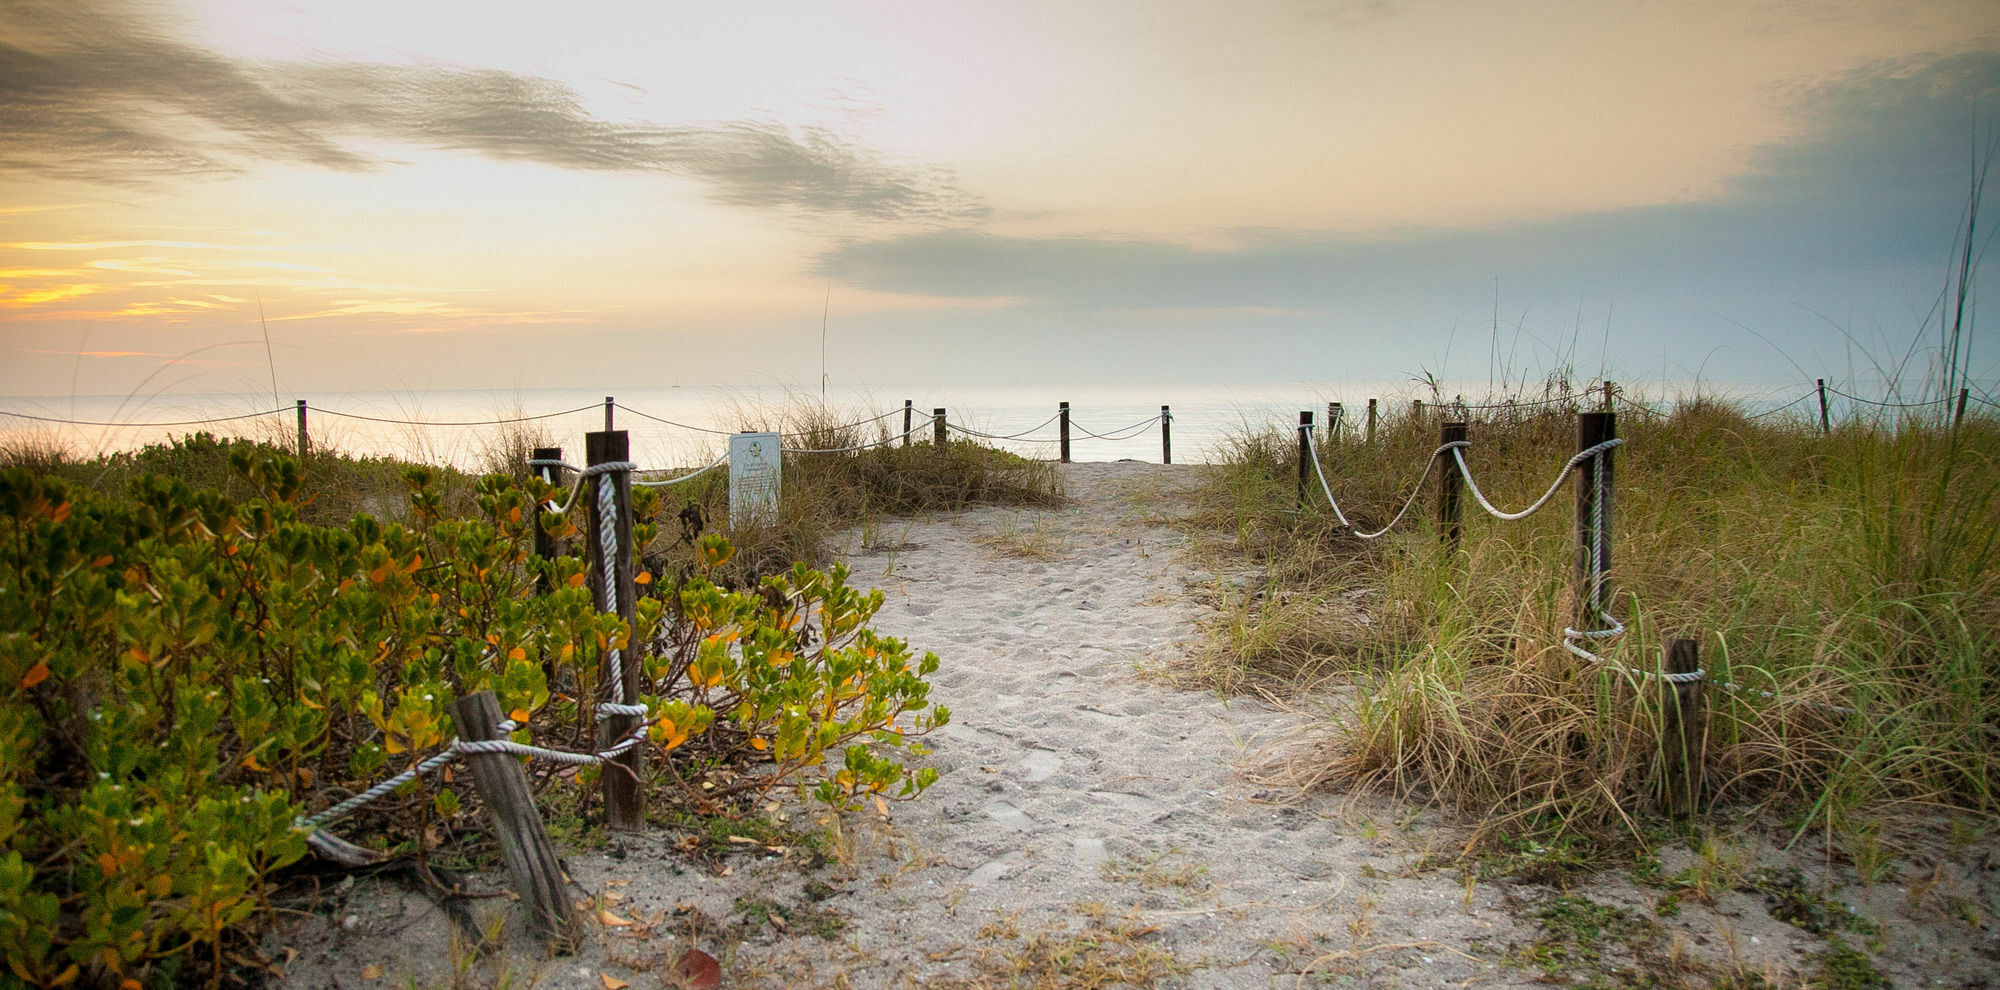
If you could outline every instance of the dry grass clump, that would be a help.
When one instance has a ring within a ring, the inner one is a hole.
[[[1016,944],[1007,948],[979,948],[972,963],[976,972],[968,977],[935,979],[928,985],[956,990],[1094,990],[1116,987],[1147,988],[1189,973],[1194,967],[1151,938],[1158,928],[1109,918],[1100,905],[1085,905],[1086,921],[1075,930],[1048,929],[1019,936],[1011,922],[989,927],[983,936],[1017,938]]]
[[[1798,827],[1871,834],[1911,820],[1911,808],[2000,818],[2000,461],[2000,422],[1972,416],[1957,430],[1937,421],[1847,422],[1822,436],[1815,423],[1752,418],[1733,405],[1705,398],[1621,414],[1613,537],[1615,611],[1631,631],[1601,653],[1633,670],[1656,671],[1669,638],[1699,636],[1709,674],[1706,789],[1710,802],[1784,808]],[[1658,792],[1658,686],[1575,658],[1561,648],[1561,629],[1575,622],[1573,497],[1566,488],[1541,513],[1520,522],[1493,521],[1467,500],[1463,548],[1447,554],[1435,530],[1436,473],[1396,533],[1362,544],[1336,530],[1316,489],[1306,510],[1296,510],[1294,433],[1281,429],[1239,439],[1231,466],[1201,499],[1207,551],[1236,550],[1262,565],[1268,580],[1227,603],[1207,660],[1210,679],[1308,680],[1333,672],[1359,681],[1361,699],[1314,758],[1295,768],[1301,781],[1339,778],[1451,803],[1514,835],[1559,830],[1638,834]],[[1518,509],[1540,494],[1576,446],[1572,411],[1515,409],[1499,420],[1473,420],[1467,460],[1478,483],[1500,508]],[[1422,424],[1405,414],[1383,425],[1377,449],[1348,439],[1321,451],[1330,486],[1358,527],[1378,528],[1413,489],[1444,415],[1432,409]]]
[[[957,509],[977,504],[1055,505],[1062,501],[1057,466],[962,440],[951,440],[941,449],[931,443],[927,431],[919,430],[906,447],[884,420],[856,423],[853,415],[814,403],[796,401],[774,413],[737,413],[743,428],[775,430],[790,453],[783,455],[782,493],[777,521],[754,527],[737,527],[731,535],[738,552],[721,578],[739,583],[789,566],[795,561],[822,562],[832,534],[874,517]],[[726,469],[717,469],[690,481],[661,490],[665,565],[670,568],[692,547],[687,535],[705,527],[722,528],[728,519],[728,481]]]

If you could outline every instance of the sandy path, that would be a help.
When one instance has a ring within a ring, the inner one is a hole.
[[[846,541],[855,583],[882,587],[888,598],[875,627],[941,656],[933,698],[953,708],[954,722],[931,739],[941,780],[920,800],[848,819],[826,856],[752,850],[716,872],[691,866],[657,834],[567,858],[580,890],[601,896],[614,924],[594,928],[579,955],[544,962],[510,911],[505,950],[481,961],[451,946],[450,926],[427,900],[380,880],[326,891],[318,910],[331,916],[297,930],[289,987],[366,986],[372,982],[574,987],[658,986],[665,966],[690,944],[721,957],[727,986],[1114,985],[1105,974],[1152,975],[1161,986],[1252,988],[1321,986],[1540,986],[1544,974],[1518,955],[1539,934],[1525,907],[1555,892],[1513,883],[1465,883],[1458,869],[1411,869],[1428,846],[1455,853],[1454,833],[1408,805],[1321,794],[1279,803],[1240,774],[1301,733],[1307,719],[1254,701],[1177,688],[1152,672],[1182,655],[1199,633],[1189,584],[1214,580],[1188,571],[1171,517],[1202,469],[1117,462],[1065,468],[1070,505],[1059,509],[988,508],[916,519],[884,519]],[[1799,967],[1810,944],[1745,894],[1725,893],[1712,909],[1690,905],[1674,924],[1674,944],[1694,956],[1780,972]],[[1614,876],[1587,893],[1650,918],[1653,896]],[[497,897],[473,905],[491,918],[508,903]],[[497,890],[504,876],[474,879]]]

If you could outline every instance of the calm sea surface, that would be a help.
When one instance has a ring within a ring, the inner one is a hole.
[[[77,455],[131,449],[198,430],[292,442],[297,430],[296,399],[306,400],[311,440],[349,453],[385,455],[478,469],[515,447],[560,446],[573,461],[581,460],[584,433],[604,429],[606,392],[615,394],[614,427],[629,431],[635,460],[645,467],[700,466],[725,450],[727,433],[747,428],[793,432],[798,411],[821,403],[818,390],[744,386],[595,389],[434,390],[422,392],[322,392],[283,394],[275,404],[269,394],[166,394],[151,396],[0,396],[0,443],[55,442]],[[1216,459],[1230,437],[1268,426],[1295,426],[1300,410],[1312,410],[1323,425],[1329,402],[1343,402],[1348,424],[1357,424],[1371,395],[1402,408],[1415,390],[1409,382],[1342,383],[1216,384],[831,388],[825,402],[840,423],[883,417],[861,428],[869,441],[901,433],[903,400],[911,400],[922,438],[931,409],[943,407],[951,426],[1010,439],[985,441],[1032,457],[1055,458],[1058,403],[1072,403],[1072,460],[1161,459],[1160,406],[1171,406],[1174,461],[1192,463]],[[1806,386],[1730,390],[1754,410],[1775,407],[1806,391]],[[55,423],[4,415],[18,413],[81,422]],[[491,421],[536,416],[512,425]]]

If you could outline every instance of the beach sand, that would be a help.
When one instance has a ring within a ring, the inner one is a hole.
[[[663,833],[621,838],[565,859],[590,921],[577,954],[545,960],[504,896],[466,902],[477,926],[493,927],[501,947],[477,957],[432,901],[388,878],[355,880],[320,891],[311,916],[271,942],[297,947],[285,987],[447,986],[654,987],[689,946],[720,958],[724,986],[1112,986],[1124,983],[1198,987],[1547,985],[1534,946],[1550,937],[1539,917],[1557,897],[1584,897],[1661,928],[1651,936],[1601,939],[1599,968],[1660,969],[1676,953],[1718,972],[1809,973],[1824,941],[1773,918],[1758,895],[1730,890],[1656,918],[1662,890],[1638,886],[1620,869],[1567,893],[1517,880],[1471,880],[1454,862],[1468,833],[1445,811],[1382,797],[1279,791],[1255,784],[1263,771],[1310,741],[1315,712],[1344,704],[1341,694],[1275,703],[1178,686],[1168,675],[1199,639],[1203,604],[1233,578],[1190,569],[1178,518],[1204,468],[1122,462],[1065,467],[1066,507],[986,509],[879,521],[839,545],[858,585],[882,587],[888,599],[874,626],[942,658],[932,698],[954,710],[951,724],[928,739],[941,779],[920,799],[846,817],[825,850],[767,849],[753,843],[718,867],[691,864]],[[1899,926],[1884,971],[1931,985],[1931,971],[1957,981],[1993,968],[1992,932],[1915,921],[1908,888],[1881,883],[1854,895]],[[1994,875],[1968,868],[1962,893],[1992,907]],[[1662,852],[1668,874],[1697,861],[1691,852]],[[504,874],[469,878],[473,890],[503,891]],[[825,813],[790,804],[796,820]]]

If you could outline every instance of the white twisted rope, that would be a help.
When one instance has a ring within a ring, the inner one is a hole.
[[[574,753],[514,742],[510,739],[465,740],[455,737],[438,752],[415,766],[382,781],[369,789],[311,816],[295,818],[294,827],[302,829],[316,829],[342,819],[421,776],[430,774],[446,764],[466,754],[507,754],[546,759],[572,765],[595,765],[609,762],[642,742],[651,723],[642,723],[607,749],[594,753]],[[513,720],[502,720],[496,727],[503,734],[511,733],[520,727]]]
[[[1608,495],[1605,479],[1606,459],[1601,455],[1622,442],[1615,438],[1581,452],[1569,464],[1573,466],[1587,456],[1591,458],[1594,484],[1589,516],[1589,535],[1587,549],[1590,572],[1586,593],[1585,607],[1592,617],[1609,625],[1603,628],[1584,630],[1567,627],[1563,630],[1565,650],[1594,664],[1605,666],[1630,679],[1678,684],[1699,682],[1706,679],[1705,669],[1674,673],[1638,670],[1599,655],[1582,645],[1590,641],[1616,639],[1626,631],[1624,625],[1605,608],[1603,597],[1607,575],[1603,563],[1603,548],[1607,535],[1606,502]]]
[[[1352,523],[1347,519],[1332,495],[1321,466],[1312,429],[1302,431],[1308,450],[1308,455],[1323,492],[1341,527],[1347,529],[1352,537],[1366,540],[1379,538],[1393,529],[1407,513],[1421,492],[1423,483],[1435,462],[1444,451],[1465,445],[1467,441],[1455,441],[1440,446],[1426,462],[1425,467],[1410,495],[1388,524],[1373,533],[1362,533],[1354,530]]]
[[[1470,492],[1481,507],[1496,518],[1512,521],[1528,517],[1541,508],[1560,488],[1573,468],[1587,459],[1622,444],[1623,438],[1613,438],[1576,453],[1562,468],[1554,480],[1542,496],[1524,510],[1510,513],[1496,508],[1485,496],[1475,481],[1462,453],[1462,448],[1469,446],[1469,442],[1461,441],[1447,444]]]
[[[826,454],[856,452],[890,445],[915,434],[924,428],[928,428],[931,424],[926,423],[919,425],[914,425],[908,430],[900,434],[892,435],[880,440],[848,447],[819,449],[780,448],[781,453],[794,454]]]
[[[1160,421],[1162,416],[1156,415],[1143,421],[1110,431],[1106,434],[1100,435],[1083,428],[1072,418],[1070,423],[1071,429],[1083,436],[1107,441],[1120,442],[1133,439],[1146,432],[1147,428]]]
[[[1023,440],[1060,418],[1062,413],[1058,412],[1035,426],[1016,434],[1010,435],[996,435],[973,430],[947,422],[948,429],[965,435],[983,439],[996,440]],[[1052,442],[1045,439],[1038,442]]]
[[[655,480],[643,481],[635,479],[632,484],[637,487],[663,487],[681,483],[691,480],[726,463],[730,455],[726,452],[714,461],[705,466],[690,473],[666,480]]]
[[[602,609],[608,613],[618,613],[617,589],[618,521],[613,485],[600,480],[597,486],[598,531],[602,564]],[[620,716],[648,717],[651,712],[643,705],[632,705],[602,700],[596,705],[595,718],[601,722]],[[613,645],[607,651],[610,690],[616,694],[623,682],[621,650]],[[637,466],[632,462],[607,462],[590,467],[590,471],[603,475],[613,471],[628,471]]]

